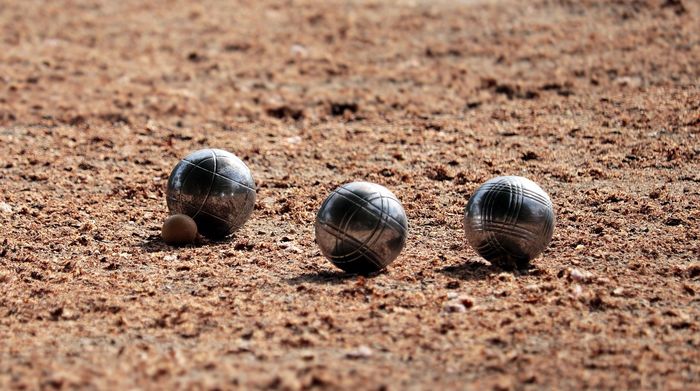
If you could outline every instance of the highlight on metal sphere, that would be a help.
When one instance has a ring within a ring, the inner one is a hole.
[[[405,244],[408,230],[408,224],[404,209],[398,199],[386,188],[377,184],[366,182],[353,182],[337,188],[326,198],[317,214],[315,225],[316,240],[324,256],[341,269],[350,273],[368,274],[383,269],[399,255]]]
[[[219,149],[203,149],[192,153],[179,162],[174,168],[169,178],[167,188],[167,204],[171,214],[184,214],[193,218],[201,234],[212,239],[224,238],[243,225],[253,212],[256,196],[255,183],[248,167],[235,155]]]
[[[465,209],[464,224],[467,240],[471,247],[481,256],[492,263],[507,269],[526,268],[531,260],[544,251],[551,241],[555,223],[555,215],[552,203],[547,193],[535,183],[523,177],[515,176],[502,176],[491,179],[478,188],[471,197]]]

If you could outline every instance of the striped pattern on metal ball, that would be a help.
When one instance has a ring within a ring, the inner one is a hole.
[[[465,209],[464,226],[468,242],[480,256],[493,263],[505,268],[524,268],[548,246],[552,238],[555,222],[555,215],[552,202],[546,192],[529,179],[517,176],[504,176],[491,179],[478,188],[471,197]]]
[[[224,238],[243,225],[252,214],[256,197],[255,183],[248,167],[235,155],[219,149],[203,149],[192,153],[179,162],[170,174],[167,187],[167,204],[171,214],[185,214],[194,219],[201,234],[214,239]]]
[[[318,212],[315,224],[316,240],[324,256],[341,269],[350,273],[368,274],[383,269],[399,255],[405,244],[408,230],[408,224],[404,209],[398,199],[386,188],[377,184],[366,182],[354,182],[342,186],[333,191],[324,201]]]

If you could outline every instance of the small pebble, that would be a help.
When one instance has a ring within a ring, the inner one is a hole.
[[[371,357],[373,353],[372,349],[366,346],[362,345],[357,348],[346,353],[346,357],[352,359],[363,359]]]
[[[311,361],[315,359],[316,358],[316,354],[312,351],[308,350],[305,350],[301,352],[300,357],[305,361]]]
[[[12,213],[12,209],[10,205],[4,202],[0,202],[0,212],[3,213],[10,214]]]
[[[193,219],[188,216],[180,214],[176,214],[167,218],[163,224],[161,235],[165,243],[172,245],[176,245],[189,244],[194,242],[197,236],[197,226]]]
[[[298,254],[302,253],[302,250],[298,247],[292,244],[288,244],[284,249],[285,251],[293,253]]]
[[[571,279],[572,280],[578,282],[591,282],[593,279],[593,274],[589,272],[580,270],[575,268],[574,268],[569,271],[569,275]]]
[[[291,136],[293,137],[289,137],[286,139],[287,143],[292,144],[299,144],[302,140],[303,139],[299,136]]]
[[[452,313],[463,313],[467,310],[464,304],[457,302],[447,302],[449,303],[445,303],[444,308],[445,312]]]
[[[570,273],[571,278],[576,281],[580,281],[584,279],[584,276],[582,272],[577,269],[573,269]]]
[[[503,273],[498,274],[497,277],[498,280],[504,282],[511,282],[515,281],[515,278],[512,273],[503,272]]]
[[[301,57],[307,57],[308,55],[308,51],[304,46],[297,44],[295,44],[290,47],[290,53],[296,56]]]

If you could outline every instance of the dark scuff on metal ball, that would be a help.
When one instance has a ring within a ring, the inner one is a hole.
[[[465,210],[464,225],[467,239],[472,248],[481,256],[492,263],[505,269],[526,269],[530,261],[544,251],[551,241],[555,223],[555,215],[550,197],[537,184],[525,178],[517,176],[503,176],[491,179],[478,188],[470,198]]]
[[[383,269],[399,255],[405,244],[408,230],[408,224],[404,209],[398,199],[386,188],[377,184],[365,182],[353,182],[337,188],[326,198],[317,214],[315,225],[316,240],[324,256],[341,269],[350,273],[369,274]]]
[[[251,215],[255,204],[256,192],[255,182],[249,169],[239,158],[228,152],[218,149],[203,149],[190,154],[177,164],[170,175],[167,188],[167,203],[171,214],[184,214],[193,218],[201,234],[212,239],[224,238],[243,225]]]

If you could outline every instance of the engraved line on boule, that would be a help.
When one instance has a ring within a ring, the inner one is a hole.
[[[204,168],[198,165],[206,162],[212,159],[213,158],[206,158],[195,164],[184,159],[183,159],[179,162],[183,162],[193,167],[187,173],[185,177],[180,180],[181,185],[182,184],[186,183],[186,181],[192,173],[196,168],[199,168],[206,171]],[[177,191],[177,195],[178,195],[177,199],[174,200],[182,203],[181,199],[182,191],[182,187],[180,187]],[[189,206],[193,206],[195,205],[191,205]],[[195,208],[199,208],[197,207],[195,206]]]
[[[359,247],[348,253],[340,256],[328,256],[335,264],[356,262],[362,256],[380,268],[385,267],[387,263],[383,261],[371,247],[381,238],[388,227],[403,238],[408,227],[384,210],[387,206],[384,199],[395,201],[399,210],[403,211],[401,204],[391,193],[385,196],[380,192],[370,192],[370,198],[366,199],[361,197],[343,185],[332,192],[331,196],[327,197],[322,204],[317,215],[317,226],[335,238],[335,245],[337,249],[339,240],[346,239]],[[347,233],[347,226],[358,211],[363,211],[377,218],[377,223],[364,243]],[[334,196],[340,197],[355,206],[353,213],[349,215],[345,214],[341,220],[341,228],[322,220],[323,211],[332,200]],[[339,258],[347,258],[357,253],[354,258],[339,263]],[[381,200],[381,208],[372,203],[377,199]]]
[[[200,213],[214,218],[225,223],[230,224],[228,223],[230,222],[223,218],[207,212],[202,210]],[[188,202],[184,201],[180,201],[182,204],[190,206],[196,208],[197,206]]]
[[[524,189],[521,183],[517,183],[516,188],[518,189],[516,202],[517,200],[517,206],[513,215],[513,218],[511,222],[510,221],[511,225],[516,226],[524,200]]]
[[[206,204],[208,200],[210,194],[213,187],[214,181],[215,183],[216,178],[215,174],[217,169],[217,158],[213,150],[210,150],[213,156],[214,169],[214,173],[202,168],[202,170],[215,175],[211,175],[211,179],[208,191],[207,192],[205,197],[196,213],[192,216],[193,219],[200,214],[200,213]]]
[[[334,193],[352,203],[358,207],[364,209],[367,213],[375,214],[378,208],[374,205],[368,202],[368,206],[375,210],[369,210],[362,205],[357,203],[357,202],[346,195],[339,193],[337,190]],[[394,222],[403,230],[404,230],[408,227],[404,227],[401,222],[397,220],[394,216],[386,215]],[[344,188],[342,189],[346,191],[354,196],[354,197],[366,202],[367,200]],[[380,197],[385,197],[394,200],[401,206],[399,201],[391,197],[387,197],[380,194]],[[375,198],[370,200],[377,199]]]
[[[489,222],[486,229],[481,229],[477,227],[471,226],[474,231],[483,232],[494,231],[502,234],[511,235],[528,241],[537,239],[537,235],[533,232],[521,227],[519,227],[512,225],[508,225],[498,222]]]
[[[488,212],[487,217],[487,221],[483,223],[482,227],[486,227],[492,224],[494,220],[493,215],[494,209],[494,205],[496,201],[496,196],[495,192],[486,192]],[[494,232],[486,230],[486,241],[491,244],[494,251],[498,249],[509,255],[510,251],[506,250],[496,236]]]
[[[486,259],[495,258],[499,256],[498,249],[494,247],[486,237],[484,242],[475,247],[475,249],[479,255]]]
[[[349,238],[350,237],[347,231],[347,227],[350,223],[352,216],[360,210],[356,208],[357,209],[346,209],[343,214],[340,220],[337,228],[340,233],[344,236]],[[334,249],[335,251],[340,247],[342,247],[343,243],[340,239],[336,238],[336,243]],[[343,258],[344,257],[350,254],[342,254]],[[353,237],[357,242],[361,242]],[[327,225],[331,226],[330,224]],[[362,244],[359,245],[362,246]]]
[[[489,192],[485,192],[484,197],[481,204],[481,211],[480,216],[482,216],[481,225],[482,229],[486,231],[486,223],[492,221],[493,217],[492,203],[495,196],[495,192],[487,191]]]
[[[363,256],[379,267],[382,267],[381,263],[376,262],[379,258],[377,254],[372,249],[364,247],[363,243],[341,231],[336,227],[331,224],[325,223],[319,225],[322,229],[336,238],[336,240],[347,240],[357,245],[357,248],[352,252],[346,255],[336,256],[330,254],[326,255],[331,259],[333,263],[340,264],[344,264],[354,262]],[[357,252],[361,253],[353,259],[341,261],[335,260],[339,258],[345,258],[356,253]]]
[[[352,191],[343,187],[335,190],[334,193],[366,211],[371,214],[375,214],[378,210],[381,214],[381,210],[375,205],[370,202],[378,198],[374,195],[379,195],[379,197],[384,197],[396,201],[398,205],[402,207],[400,201],[393,197],[385,196],[378,192],[372,193],[368,199],[363,198]],[[388,215],[391,219],[403,229],[405,228],[394,216]],[[343,190],[347,193],[343,194],[338,191]],[[374,210],[367,210],[368,207]]]
[[[512,200],[512,206],[509,201],[508,212],[506,220],[507,223],[502,225],[502,226],[508,233],[513,232],[514,235],[521,227],[517,226],[518,219],[522,202],[522,187],[517,181],[510,184],[511,188],[509,200]],[[497,229],[501,226],[500,222],[495,221],[491,221],[490,226]],[[524,237],[527,241],[529,238]]]
[[[375,225],[371,232],[362,243],[362,247],[369,249],[374,253],[374,251],[371,246],[374,245],[379,236],[377,236],[377,233],[383,233],[384,229],[385,229],[387,224],[381,224],[386,221],[383,219],[384,213],[382,208],[379,208],[379,217],[374,213],[369,212],[377,219],[377,221]],[[376,198],[372,198],[365,200],[365,204],[369,204],[376,199],[382,199],[382,194],[374,193],[378,195]],[[361,208],[363,211],[370,212],[366,208]],[[382,263],[380,258],[377,253],[377,259]],[[352,251],[348,256],[353,254]],[[347,232],[347,229],[344,231]],[[383,206],[383,199],[382,204]]]
[[[348,233],[348,226],[351,224],[353,216],[363,209],[359,208],[349,209],[345,210],[338,227],[339,232],[340,232],[347,237],[351,237]],[[352,255],[358,250],[356,249],[347,254],[343,254],[343,257]],[[353,236],[352,238],[361,243],[360,246],[362,247],[366,244]]]
[[[501,252],[511,257],[517,258],[517,254],[516,254],[509,250],[505,248],[497,237],[495,232],[488,232],[487,235],[487,240]],[[497,251],[496,254],[500,254]]]
[[[498,182],[500,183],[488,183],[481,186],[480,190],[485,191],[509,191],[510,183]],[[532,198],[537,199],[541,203],[545,205],[550,205],[552,201],[542,194],[536,191],[524,188],[523,187],[523,192]],[[544,190],[541,191],[544,193]]]
[[[237,220],[239,220],[243,217],[240,210],[237,211],[239,212],[236,217],[236,222],[235,226],[232,226],[231,232],[235,229],[240,228],[247,219],[247,215],[242,224]],[[242,210],[243,210],[247,209],[245,208],[248,203],[248,201],[250,194],[256,194],[255,192],[247,191],[245,193],[246,195],[243,204]],[[252,213],[254,209],[255,205],[253,202],[253,205],[249,215],[252,214]],[[238,183],[236,182],[234,181],[234,183]]]
[[[363,242],[347,233],[347,227],[352,221],[355,214],[362,210],[371,214],[376,218],[377,214],[358,205],[353,202],[348,200],[357,207],[350,216],[347,216],[347,211],[341,220],[341,226],[338,230],[343,233],[346,237],[354,239],[355,242],[360,243],[360,247],[348,253],[343,255],[343,257],[348,257],[353,255],[362,248],[365,248],[376,255],[377,260],[381,261],[381,258],[370,247],[370,242],[382,224],[382,217],[383,213],[380,208],[380,214],[377,223],[368,237],[365,242]],[[369,203],[377,198],[373,198],[364,201]],[[378,194],[378,198],[382,198],[381,194],[375,193]],[[348,199],[339,194],[338,195],[347,200]],[[384,267],[380,264],[378,264],[379,267]],[[387,224],[381,230],[385,229]],[[332,227],[329,223],[328,225]]]
[[[234,155],[230,156],[222,155],[217,155],[217,159],[221,159],[225,160],[232,166],[237,168],[244,169],[246,176],[253,178],[253,176],[248,166],[241,159]],[[237,183],[241,183],[239,182],[231,178],[225,177]]]
[[[544,239],[549,240],[551,240],[551,236],[553,235],[553,231],[555,222],[555,215],[553,211],[552,210],[548,210],[547,217],[545,218],[546,222],[545,226],[543,230]]]
[[[513,215],[515,208],[517,191],[517,187],[513,184],[509,184],[510,188],[508,192],[508,204],[506,207],[506,212],[504,216],[504,222],[509,226],[514,224],[515,219]]]
[[[325,222],[325,225],[332,228],[338,232],[338,235],[334,235],[335,239],[335,243],[333,250],[335,251],[342,246],[344,240],[355,244],[355,248],[350,252],[346,254],[338,255],[329,254],[329,258],[333,261],[334,259],[345,258],[350,256],[358,252],[362,255],[364,253],[363,248],[363,243],[355,238],[350,236],[347,232],[347,225],[350,223],[352,216],[360,210],[356,208],[354,209],[346,209],[337,227],[329,222]],[[345,263],[356,260],[357,258],[343,262]],[[334,192],[333,197],[337,194]]]
[[[349,183],[341,186],[335,190],[343,190],[349,193],[354,195],[359,198],[361,199],[363,198],[359,196],[354,192],[346,187],[353,183]],[[400,202],[395,196],[395,195],[385,188],[383,186],[374,184],[374,185],[384,188],[384,190],[387,190],[388,194],[389,195],[382,195],[387,198],[392,199],[400,203]],[[381,192],[377,191],[373,192],[381,195]],[[358,182],[353,182],[356,183]]]
[[[504,248],[496,236],[496,234],[486,229],[486,223],[490,224],[494,221],[493,216],[494,209],[495,199],[496,192],[488,191],[485,195],[485,199],[482,205],[483,209],[489,213],[483,214],[482,212],[481,216],[486,216],[486,221],[482,220],[481,222],[487,243],[491,246],[494,252],[499,249],[504,253],[512,257],[513,253]],[[504,184],[498,184],[502,186]]]
[[[385,211],[385,206],[384,201],[385,197],[379,194],[379,198],[381,201],[380,215],[378,220],[377,225],[370,236],[367,240],[366,246],[369,248],[373,248],[376,243],[382,236],[384,232],[389,225],[388,216],[389,216]],[[379,267],[384,267],[386,264],[386,260],[382,258],[378,258],[378,259],[382,265]],[[372,201],[366,201],[369,203]]]
[[[510,213],[501,221],[495,220],[492,216],[492,212],[485,217],[476,221],[472,220],[469,225],[473,230],[485,232],[489,230],[491,227],[498,228],[504,233],[510,234],[511,232],[516,233],[520,233],[519,237],[529,240],[533,239],[537,239],[535,233],[525,228],[521,227],[516,224],[525,197],[520,197],[518,200],[517,207],[511,208],[509,203],[508,211],[517,209],[517,213]],[[488,193],[484,198],[484,208],[486,208],[490,211],[493,211],[493,193]],[[509,194],[513,194],[515,192],[509,192]],[[489,205],[485,205],[488,201]],[[533,237],[527,237],[531,235]]]
[[[531,190],[523,188],[522,190],[525,195],[534,200],[547,207],[552,207],[552,201],[539,194]],[[510,190],[507,184],[503,183],[494,183],[490,184],[485,184],[481,186],[478,190],[482,191],[497,192],[509,192]]]
[[[368,257],[363,250],[369,251],[373,259],[369,260],[380,268],[385,267],[387,263],[371,248],[381,236],[388,226],[395,230],[397,228],[391,224],[387,218],[391,216],[380,211],[380,216],[350,201],[352,203],[358,207],[349,218],[351,219],[361,209],[369,213],[378,218],[377,224],[365,242],[363,242],[347,233],[347,226],[343,229],[332,225],[326,222],[325,225],[334,229],[353,242],[361,246],[348,253],[337,257],[345,258],[353,255],[358,252],[360,254],[349,261],[339,262],[335,261],[335,263],[349,263],[355,261],[363,256]],[[377,199],[381,199],[384,206],[384,198],[391,200],[396,201],[394,198],[381,195],[380,193],[376,192],[374,197],[364,201],[368,203]],[[403,229],[400,225],[401,230],[396,232],[400,235],[404,236]],[[336,238],[336,247],[340,238],[336,235],[333,236]],[[345,222],[348,215],[341,220]],[[383,211],[383,207],[378,210]],[[338,258],[332,256],[329,258]],[[381,232],[379,229],[381,226]]]
[[[499,221],[493,218],[493,214],[495,201],[495,195],[493,191],[488,191],[484,197],[483,208],[490,212],[483,218],[478,220],[476,224],[472,221],[469,225],[474,230],[484,232],[495,231],[502,234],[515,236],[521,239],[530,240],[537,239],[534,233],[522,227],[516,226],[517,219],[522,202],[518,202],[517,214],[509,213],[505,216],[504,221]],[[508,211],[515,210],[511,206],[513,200],[514,192],[508,190],[509,198]],[[509,186],[509,184],[499,184],[497,185]]]
[[[477,247],[477,251],[485,258],[496,258],[501,257],[505,253],[509,255],[511,254],[506,250],[503,247],[498,241],[493,233],[488,232],[487,231],[483,242]]]
[[[241,186],[246,188],[254,192],[257,190],[239,181],[233,179],[211,171],[199,166],[198,163],[196,166],[194,163],[184,160],[181,161],[184,162],[190,165],[197,167],[201,170],[207,172],[211,174],[230,181]],[[199,162],[203,164],[204,161]],[[207,161],[210,159],[206,159]]]

